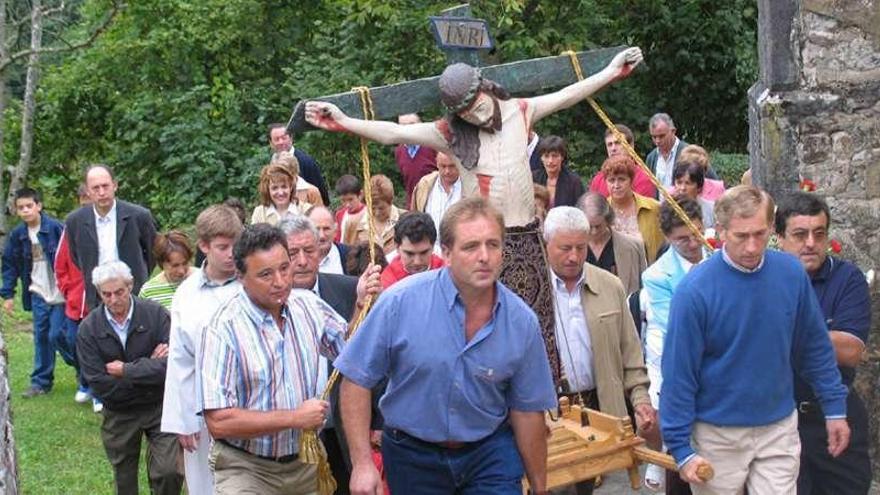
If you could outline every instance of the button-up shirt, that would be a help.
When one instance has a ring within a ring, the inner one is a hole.
[[[371,388],[383,378],[388,377],[387,389],[379,404],[387,427],[400,430],[428,442],[457,441],[477,441],[491,434],[507,419],[509,410],[538,411],[556,407],[556,398],[544,344],[534,312],[518,297],[500,283],[495,284],[496,298],[490,320],[468,341],[465,335],[465,309],[448,268],[413,275],[384,293],[334,365],[347,378],[362,387]]]
[[[130,295],[130,306],[126,318],[122,323],[117,322],[116,320],[105,304],[104,307],[104,314],[111,327],[119,338],[123,348],[125,348],[127,336],[131,321],[134,305],[133,299]]]
[[[578,392],[596,389],[593,370],[593,353],[590,335],[581,296],[581,289],[584,285],[584,277],[583,272],[575,285],[573,292],[569,292],[564,281],[551,271],[551,278],[554,286],[556,314],[555,323],[556,339],[562,370],[568,384],[568,389],[564,392]]]
[[[658,180],[666,187],[673,185],[673,171],[676,159],[676,151],[680,143],[680,140],[677,136],[672,146],[668,157],[664,157],[662,151],[661,153],[658,147],[658,153],[656,167],[656,175]]]
[[[317,270],[322,273],[340,274],[344,274],[341,257],[338,246],[334,243],[332,244],[328,253],[320,262]]]
[[[453,184],[448,193],[444,188],[442,184],[442,179],[438,176],[428,196],[425,207],[425,212],[429,214],[434,222],[435,226],[439,229],[440,223],[447,210],[450,207],[461,199],[461,178],[457,179]],[[436,240],[435,244],[439,247],[439,235]]]
[[[205,274],[206,263],[181,283],[172,299],[170,311],[171,319],[167,366],[161,428],[164,433],[191,434],[200,431],[204,425],[204,419],[198,414],[201,410],[198,398],[199,391],[196,379],[196,365],[199,361],[200,352],[202,344],[202,331],[216,311],[228,300],[239,291],[240,285],[235,277],[222,281],[211,281]]]
[[[102,216],[98,213],[97,209],[93,206],[98,244],[98,265],[113,261],[119,260],[116,235],[117,225],[117,203],[114,199],[113,205],[110,210],[106,215]]]
[[[333,359],[343,344],[347,324],[330,306],[309,291],[294,289],[282,310],[281,329],[271,315],[254,304],[242,288],[212,318],[205,329],[199,369],[203,410],[237,408],[260,411],[294,410],[306,400],[323,392],[318,385],[319,378],[327,374],[326,368],[321,371],[319,355]],[[228,442],[253,454],[268,457],[280,457],[297,453],[300,431],[290,429],[249,439],[227,438]]]

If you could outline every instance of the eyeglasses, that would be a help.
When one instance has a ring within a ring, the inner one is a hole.
[[[827,238],[828,234],[825,229],[819,229],[812,231],[799,229],[786,233],[785,237],[800,243],[806,242],[809,237],[812,236],[814,242],[819,243],[824,242]]]
[[[702,243],[701,239],[694,235],[687,235],[689,236],[679,237],[674,239],[670,239],[670,241],[674,246],[682,248],[690,245],[693,243]]]

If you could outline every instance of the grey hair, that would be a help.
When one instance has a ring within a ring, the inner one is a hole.
[[[317,229],[312,221],[306,216],[298,214],[292,217],[286,218],[279,223],[277,227],[284,233],[285,237],[295,234],[306,232],[311,233],[317,240],[319,236]]]
[[[133,283],[133,276],[130,267],[125,263],[121,261],[110,261],[102,264],[94,268],[92,272],[92,282],[96,289],[100,290],[100,286],[111,280],[121,279],[128,283]]]
[[[543,224],[543,235],[545,242],[549,242],[555,234],[561,231],[570,232],[583,232],[588,234],[590,231],[590,226],[587,218],[583,211],[577,208],[568,206],[558,206],[549,210]]]
[[[588,216],[601,216],[609,226],[613,224],[614,220],[614,213],[607,199],[603,196],[594,192],[588,192],[581,196],[577,202],[577,207]]]
[[[653,129],[658,123],[662,122],[668,125],[668,128],[675,129],[675,126],[673,120],[669,114],[665,113],[656,113],[650,118],[649,123],[649,129]]]

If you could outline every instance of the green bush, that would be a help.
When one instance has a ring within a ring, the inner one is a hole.
[[[710,157],[711,165],[724,182],[727,188],[740,184],[742,175],[749,167],[749,156],[746,154],[724,153],[720,152],[712,152]]]

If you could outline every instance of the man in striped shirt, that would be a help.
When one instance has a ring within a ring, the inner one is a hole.
[[[342,347],[346,322],[326,304],[308,290],[291,290],[290,263],[285,237],[279,229],[262,223],[245,229],[232,251],[242,289],[221,307],[205,328],[199,374],[202,408],[208,428],[215,441],[211,454],[216,494],[260,493],[265,494],[317,493],[316,466],[298,461],[300,430],[320,428],[325,421],[329,407],[327,402],[315,398],[322,390],[327,371],[319,355],[332,360]]]

